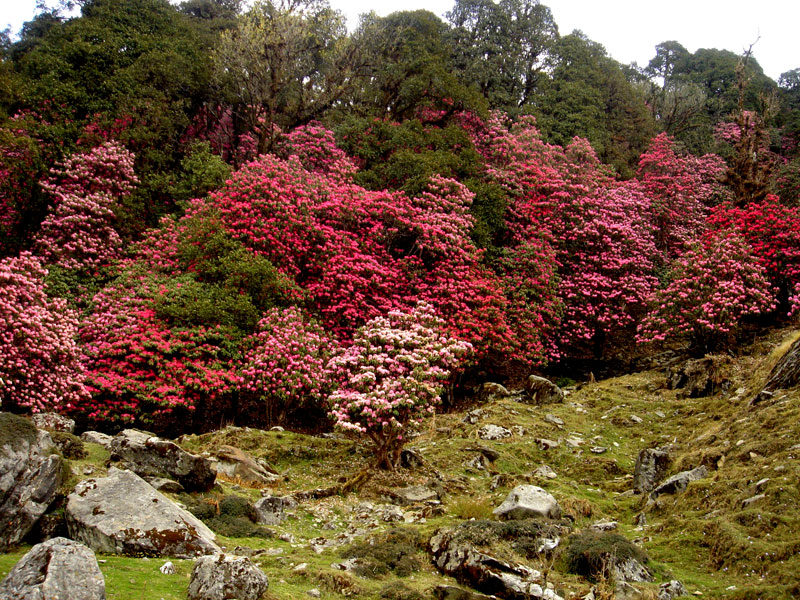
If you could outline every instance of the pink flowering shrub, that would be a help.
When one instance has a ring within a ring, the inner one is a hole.
[[[4,409],[15,406],[29,409],[33,412],[68,409],[82,405],[87,398],[80,352],[76,339],[78,328],[77,314],[67,308],[65,300],[48,298],[43,281],[47,273],[40,260],[24,251],[20,256],[0,260],[0,400]]]
[[[338,346],[319,325],[308,321],[296,306],[285,309],[270,309],[259,322],[257,331],[244,342],[245,352],[243,361],[242,376],[244,388],[256,396],[264,406],[268,425],[282,424],[288,412],[319,407],[332,389],[332,382],[327,371],[327,363]]]
[[[669,283],[654,295],[651,311],[640,324],[637,337],[638,342],[660,342],[677,339],[688,339],[695,350],[703,352],[721,349],[729,345],[745,317],[766,313],[775,307],[774,295],[762,265],[752,254],[746,241],[734,231],[727,230],[709,236],[698,246],[682,255],[673,265]]]
[[[432,413],[450,377],[451,371],[462,365],[471,352],[471,344],[453,338],[443,333],[444,321],[437,316],[432,306],[420,301],[410,312],[392,311],[388,315],[374,318],[356,332],[352,346],[330,361],[329,368],[343,383],[340,388],[329,397],[330,413],[338,427],[366,435],[374,442],[378,467],[393,469],[407,436],[407,427]]]
[[[130,194],[138,180],[133,170],[134,156],[117,142],[107,142],[87,152],[71,156],[57,168],[51,169],[50,177],[41,182],[42,188],[51,193],[55,198],[53,209],[43,222],[37,238],[37,245],[42,255],[47,261],[69,269],[96,269],[113,261],[118,257],[121,247],[121,240],[114,227],[116,218],[113,210],[121,198]]]

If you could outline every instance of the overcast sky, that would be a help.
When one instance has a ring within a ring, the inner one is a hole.
[[[767,75],[775,79],[782,73],[800,66],[800,0],[677,0],[654,2],[650,0],[545,0],[541,3],[550,7],[562,35],[579,28],[591,39],[604,45],[611,56],[622,63],[636,62],[643,67],[654,54],[654,46],[662,41],[676,40],[692,52],[702,47],[724,49],[739,53],[758,39],[754,49],[754,55]],[[451,0],[330,0],[332,6],[344,12],[351,26],[355,26],[359,14],[373,10],[382,16],[398,10],[427,9],[442,17],[453,6]],[[0,0],[0,24],[10,24],[15,33],[24,21],[31,19],[34,14],[35,0]]]

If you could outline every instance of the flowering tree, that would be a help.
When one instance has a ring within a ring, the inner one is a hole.
[[[41,187],[55,196],[55,206],[43,222],[37,240],[40,251],[46,260],[69,269],[91,268],[95,269],[116,259],[121,246],[121,241],[114,227],[116,218],[113,210],[119,200],[130,194],[138,180],[133,170],[134,155],[116,142],[107,142],[85,153],[73,155],[57,168],[51,169],[50,177],[41,182]]]
[[[661,342],[671,339],[688,339],[696,351],[716,350],[730,343],[743,318],[772,310],[775,305],[773,292],[763,268],[751,253],[747,242],[735,232],[728,230],[709,236],[696,248],[687,252],[674,262],[669,284],[654,295],[651,311],[640,325],[637,337],[638,342]]]
[[[258,396],[265,406],[268,425],[282,422],[288,411],[318,406],[328,394],[332,386],[327,371],[327,362],[338,346],[318,325],[309,322],[296,306],[285,309],[270,309],[259,322],[257,332],[244,342],[246,349],[242,371],[244,388]]]
[[[374,318],[357,331],[352,346],[330,361],[329,369],[344,382],[340,388],[329,397],[330,413],[337,426],[343,429],[363,433],[375,443],[378,467],[393,469],[406,440],[408,424],[420,422],[422,417],[433,412],[452,370],[461,365],[471,352],[471,345],[442,333],[444,324],[430,305],[421,302],[410,312],[391,311],[387,316]]]
[[[77,315],[66,307],[66,301],[48,298],[43,282],[47,273],[40,260],[25,251],[20,256],[0,260],[0,398],[2,404],[26,408],[33,412],[64,409],[80,406],[87,398],[80,352],[75,339],[78,331]]]

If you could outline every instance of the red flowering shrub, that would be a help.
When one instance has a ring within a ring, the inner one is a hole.
[[[352,346],[330,361],[329,368],[344,384],[329,397],[331,414],[337,426],[343,429],[363,433],[373,441],[376,447],[377,467],[393,469],[407,436],[407,427],[433,412],[452,370],[463,363],[471,351],[470,344],[447,336],[443,330],[444,322],[436,314],[432,306],[420,301],[411,312],[392,311],[386,316],[374,318],[356,332]]]
[[[76,342],[78,327],[77,314],[67,308],[65,300],[48,298],[43,282],[47,273],[39,259],[26,252],[19,256],[0,260],[0,402],[5,407],[24,407],[34,412],[67,409],[81,405],[87,397],[80,351]]]
[[[746,241],[733,231],[720,231],[706,238],[698,247],[683,254],[673,265],[669,283],[655,294],[651,311],[640,325],[637,337],[638,342],[661,342],[674,339],[688,339],[694,349],[705,352],[724,348],[730,343],[745,317],[771,311],[775,305],[773,291],[765,274],[764,268],[752,254]]]

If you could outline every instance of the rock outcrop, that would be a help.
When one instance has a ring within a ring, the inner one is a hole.
[[[668,449],[664,448],[648,448],[640,451],[634,470],[634,490],[638,493],[647,493],[653,490],[664,477],[668,471],[671,464],[671,458]]]
[[[702,479],[708,475],[708,470],[703,464],[701,466],[688,471],[684,471],[672,476],[656,487],[651,493],[650,497],[654,499],[661,495],[668,494],[674,494],[684,492],[690,483]]]
[[[71,537],[84,543],[96,551],[120,554],[188,558],[220,552],[212,531],[198,519],[158,492],[144,480],[132,472],[111,468],[107,477],[83,480],[68,497],[66,512],[67,526]]]
[[[270,472],[260,464],[248,453],[238,448],[223,444],[214,454],[214,459],[209,463],[212,469],[226,477],[230,480],[252,486],[263,486],[275,482],[280,477],[274,472]]]
[[[207,491],[213,486],[216,475],[208,459],[185,451],[173,442],[160,438],[149,433],[129,428],[119,433],[112,439],[110,448],[112,460],[120,461],[122,467],[127,468],[140,476],[163,477],[177,481],[188,491]]]
[[[5,412],[0,412],[0,551],[19,543],[46,511],[56,497],[62,481],[63,459],[52,451],[55,447],[49,434],[36,428],[25,418]]]
[[[206,556],[198,559],[193,569],[188,590],[188,600],[225,600],[233,598],[240,600],[259,600],[268,587],[268,580],[266,575],[246,557],[219,554],[215,556]]]
[[[492,511],[500,520],[523,519],[541,517],[556,519],[561,518],[561,509],[555,498],[541,487],[530,485],[521,485],[514,488],[508,495],[502,504]]]
[[[93,552],[83,544],[61,537],[57,537],[36,545],[22,557],[0,584],[0,598],[7,600],[104,600],[106,596],[104,579]]]
[[[297,507],[297,502],[290,496],[267,496],[262,498],[255,503],[255,508],[258,514],[258,523],[266,525],[276,525],[281,523],[287,519],[286,511],[291,510]]]
[[[34,426],[40,429],[70,433],[74,433],[75,425],[75,420],[56,413],[47,412],[49,413],[40,413],[34,414],[31,418]]]
[[[547,379],[536,375],[531,375],[526,382],[525,389],[526,394],[521,397],[524,401],[534,404],[542,405],[564,402],[564,392],[556,385]]]

